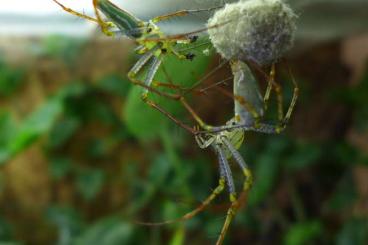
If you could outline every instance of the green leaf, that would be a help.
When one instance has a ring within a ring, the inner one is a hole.
[[[185,230],[183,225],[179,225],[181,226],[178,226],[174,234],[169,243],[171,245],[180,245],[184,244],[185,238]]]
[[[121,76],[116,75],[112,74],[105,77],[104,77],[98,81],[97,86],[100,89],[106,92],[113,94],[115,94],[123,98],[127,96],[131,86],[131,83],[126,79],[122,79]]]
[[[351,208],[351,207],[353,203],[357,198],[357,190],[356,192],[354,181],[351,172],[347,172],[336,185],[336,189],[327,203],[327,207],[333,210],[337,211],[341,211],[345,208]]]
[[[364,217],[360,218],[354,218],[351,220],[345,223],[342,229],[338,235],[337,236],[337,245],[363,245],[368,244],[368,223],[367,218]]]
[[[273,154],[262,154],[256,164],[255,175],[254,180],[255,182],[249,194],[248,204],[250,207],[256,205],[260,202],[264,200],[274,186],[275,181],[278,173],[278,160],[277,156],[273,156]]]
[[[137,189],[134,194],[136,196],[132,198],[136,201],[131,204],[130,209],[128,213],[135,213],[149,202],[152,198],[158,189],[163,186],[168,177],[170,170],[172,166],[166,155],[158,155],[154,160],[150,166],[148,174],[146,181],[137,185]]]
[[[72,163],[71,159],[67,158],[59,157],[61,158],[57,158],[51,159],[50,164],[49,171],[50,169],[51,176],[57,180],[59,180],[67,175],[72,169]]]
[[[0,217],[0,241],[8,241],[12,240],[13,236],[13,227],[5,220]]]
[[[113,218],[108,218],[100,221],[93,225],[88,229],[79,237],[75,241],[73,244],[80,245],[85,245],[89,244],[94,245],[114,245],[129,244],[133,244],[131,240],[133,233],[133,226],[131,223],[123,222],[120,217],[115,217]]]
[[[50,132],[48,137],[49,139],[49,144],[51,148],[55,148],[59,147],[64,144],[68,140],[69,140],[71,136],[73,136],[75,132],[76,132],[80,125],[80,123],[77,119],[73,118],[65,118],[63,119],[58,121],[55,126],[53,126]]]
[[[43,55],[64,59],[65,63],[68,64],[73,64],[73,60],[80,54],[81,48],[81,44],[85,43],[85,39],[80,39],[59,35],[50,35],[43,39],[41,44],[42,50],[38,51]]]
[[[14,138],[10,143],[8,147],[11,154],[15,154],[21,151],[30,145],[35,140],[40,136],[50,130],[57,117],[61,114],[63,108],[62,105],[62,100],[57,97],[51,99],[34,112],[20,125],[19,129]]]
[[[47,209],[46,216],[48,221],[57,227],[58,237],[57,245],[67,245],[71,244],[73,239],[82,232],[84,225],[82,218],[79,213],[75,210],[71,208],[67,207],[56,206],[52,206]]]
[[[16,124],[11,115],[9,112],[1,112],[0,110],[0,149],[4,149],[7,145],[9,141],[13,138],[16,131]]]
[[[1,60],[0,61],[0,96],[8,96],[10,95],[23,83],[24,79],[24,69],[18,69],[12,68],[7,65]]]
[[[81,170],[81,171],[77,176],[77,183],[76,183],[78,191],[82,194],[83,198],[87,200],[91,200],[96,197],[96,196],[101,190],[103,186],[105,180],[105,176],[103,171],[98,169],[87,169],[85,170]]]
[[[262,147],[262,153],[257,155],[250,154],[248,155],[252,155],[252,165],[254,169],[254,182],[251,190],[250,191],[248,201],[249,207],[252,207],[258,204],[267,198],[268,195],[274,187],[276,182],[279,171],[280,164],[282,161],[282,155],[290,145],[290,141],[286,138],[279,135],[274,136],[268,136],[265,146]]]
[[[313,241],[317,238],[322,235],[323,230],[323,226],[321,222],[317,220],[311,220],[313,221],[308,221],[301,223],[293,224],[289,230],[287,232],[284,238],[284,244],[287,245],[295,245],[310,244],[314,244]]]
[[[133,87],[130,92],[127,98],[126,103],[124,110],[124,120],[126,124],[128,130],[136,137],[142,141],[149,141],[154,139],[158,137],[160,131],[167,127],[168,119],[167,119],[157,111],[145,104],[140,98],[142,92],[140,87]]]
[[[22,122],[16,127],[10,118],[6,118],[10,116],[0,116],[0,129],[1,137],[7,137],[6,143],[2,143],[4,146],[0,148],[0,164],[5,162],[15,155],[24,150],[33,143],[41,136],[49,132],[57,119],[64,111],[64,100],[69,96],[77,96],[86,91],[86,86],[80,83],[76,82],[64,88],[34,111]],[[8,126],[3,125],[9,125],[9,119],[12,123],[11,127],[17,130],[10,129]],[[2,130],[9,130],[7,133],[3,134]],[[10,133],[12,137],[5,136]]]
[[[164,183],[169,173],[170,169],[172,169],[172,165],[171,165],[169,160],[166,155],[160,155],[155,158],[155,159],[151,165],[149,171],[147,178],[149,182],[158,187]]]
[[[318,158],[321,157],[322,153],[323,153],[321,147],[315,144],[309,143],[301,143],[297,144],[293,151],[288,155],[284,162],[284,165],[285,163],[287,169],[292,170],[290,171],[300,170],[313,164],[317,163]]]

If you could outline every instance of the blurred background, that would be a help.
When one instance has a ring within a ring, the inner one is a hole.
[[[96,25],[66,13],[51,0],[20,1],[1,1],[0,14],[0,244],[174,244],[214,244],[224,221],[228,205],[228,196],[225,192],[205,211],[187,222],[158,227],[139,226],[135,221],[159,221],[179,217],[195,207],[204,200],[218,181],[218,169],[216,157],[210,150],[201,150],[191,135],[140,101],[141,88],[133,87],[125,75],[137,59],[133,51],[135,44],[123,37],[104,37]],[[278,66],[278,79],[283,87],[286,107],[291,95],[289,66],[300,87],[300,96],[286,131],[280,135],[265,135],[248,132],[240,152],[255,174],[255,183],[244,208],[240,210],[226,237],[226,244],[368,244],[368,44],[368,0],[289,0],[290,4],[299,16],[297,38],[294,48]],[[214,88],[219,87],[231,91],[231,83],[214,85],[231,74],[225,65],[202,83],[204,87],[212,86],[206,93],[192,93],[188,98],[191,104],[206,121],[213,124],[224,124],[232,115],[232,101]],[[160,69],[158,76],[164,80],[180,81],[183,86],[192,84],[217,67],[223,61],[213,52],[207,56],[200,50],[194,50],[198,57],[193,62],[167,57],[164,64],[167,75]],[[115,0],[116,4],[145,20],[183,8],[197,9],[218,6],[222,1],[198,0]],[[202,28],[210,13],[169,20],[164,26],[166,33],[181,33]],[[151,97],[158,103],[190,126],[196,125],[179,104],[156,96]],[[64,5],[92,16],[92,0],[62,0]],[[237,186],[241,187],[242,177],[237,165],[232,164]],[[268,115],[274,118],[274,103]]]

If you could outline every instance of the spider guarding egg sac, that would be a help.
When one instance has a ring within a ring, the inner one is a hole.
[[[292,46],[296,27],[295,21],[297,16],[290,7],[281,0],[240,0],[239,2],[228,4],[223,8],[217,11],[211,19],[207,23],[210,39],[217,51],[226,59],[250,60],[262,65],[273,63],[279,58]],[[210,28],[217,25],[219,25],[215,28]]]

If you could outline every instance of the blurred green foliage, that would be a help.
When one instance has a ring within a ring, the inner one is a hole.
[[[37,144],[46,160],[49,186],[42,186],[52,192],[45,209],[36,217],[28,217],[20,210],[16,212],[6,205],[21,206],[14,197],[8,199],[6,195],[0,197],[0,241],[6,244],[99,244],[103,245],[126,244],[203,244],[212,243],[220,230],[226,210],[227,196],[223,195],[208,210],[184,224],[180,223],[161,227],[147,227],[139,225],[133,221],[158,221],[180,217],[204,199],[216,184],[218,176],[216,159],[212,152],[199,150],[191,136],[158,112],[142,102],[140,96],[142,89],[131,85],[124,75],[117,73],[109,73],[97,78],[76,76],[45,98],[43,103],[31,112],[18,119],[10,109],[0,109],[0,161],[3,170],[12,164],[18,156],[27,155],[27,149]],[[299,244],[366,244],[368,235],[367,220],[352,214],[353,207],[359,199],[353,172],[354,167],[368,164],[367,155],[343,138],[322,141],[302,138],[289,133],[267,136],[249,133],[240,151],[254,172],[255,184],[250,194],[246,208],[240,211],[227,237],[227,244],[242,244],[260,241],[261,245],[273,243],[290,245]],[[160,69],[157,80],[167,81],[170,77],[176,84],[189,86],[203,76],[210,64],[212,58],[201,55],[192,62],[178,60],[172,57],[166,59],[164,65],[167,75]],[[351,89],[338,88],[329,99],[341,101],[353,111],[353,126],[360,130],[365,131],[368,113],[365,101],[368,94],[368,73],[359,85]],[[83,51],[83,42],[52,37],[44,41],[44,50],[39,54],[55,59],[62,59],[73,70],[77,70],[78,59]],[[24,68],[9,67],[4,63],[0,63],[0,92],[5,103],[9,95],[17,97],[16,90],[25,83]],[[151,94],[150,98],[186,123],[192,123],[179,103]],[[205,113],[209,119],[216,114],[226,120],[228,113],[218,106]],[[0,194],[6,192],[8,183],[6,171],[0,171]],[[39,236],[30,235],[29,222],[33,222]],[[234,168],[237,185],[241,185],[241,173]],[[201,95],[202,100],[217,99],[216,95]],[[303,89],[300,104],[307,104]],[[22,233],[23,225],[27,231]]]
[[[19,67],[15,68],[8,65],[6,63],[3,59],[0,58],[0,75],[1,73],[0,80],[0,96],[10,96],[21,84],[23,80],[24,76],[24,68]]]

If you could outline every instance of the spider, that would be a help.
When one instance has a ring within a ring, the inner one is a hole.
[[[178,99],[181,95],[167,93],[156,89],[155,86],[178,87],[158,82],[154,82],[155,75],[162,63],[163,56],[171,54],[182,60],[193,60],[195,54],[189,52],[185,53],[177,50],[175,46],[179,44],[186,45],[196,42],[199,37],[194,34],[207,30],[208,28],[190,33],[169,36],[165,34],[156,23],[167,20],[171,18],[183,16],[199,12],[215,10],[220,7],[215,7],[207,9],[187,10],[182,10],[172,13],[155,17],[147,21],[141,20],[137,17],[123,9],[117,6],[108,0],[92,0],[96,18],[80,13],[63,5],[57,0],[52,0],[64,10],[76,16],[95,22],[100,26],[103,33],[111,37],[116,33],[112,30],[118,28],[120,33],[135,41],[138,46],[134,51],[141,56],[127,74],[130,81],[144,88],[142,95],[142,99],[146,101],[149,91],[174,99]],[[100,11],[104,14],[109,21],[103,20]],[[143,74],[143,81],[137,78],[141,74]],[[202,46],[203,44],[197,45]]]
[[[155,223],[140,222],[141,224],[152,225],[162,225],[190,219],[206,208],[227,186],[231,205],[227,212],[226,218],[216,244],[219,245],[223,243],[225,236],[233,218],[243,202],[253,183],[253,179],[251,171],[241,155],[238,151],[244,140],[244,135],[246,131],[254,131],[269,134],[279,134],[284,130],[294,108],[298,95],[298,87],[294,79],[292,79],[294,87],[293,96],[286,114],[283,113],[283,104],[280,84],[275,83],[275,66],[272,65],[267,87],[263,98],[258,85],[258,82],[248,64],[238,60],[232,60],[230,63],[233,75],[233,95],[229,95],[234,99],[234,115],[224,126],[212,126],[203,122],[203,121],[183,97],[181,101],[184,106],[203,130],[196,129],[192,132],[199,147],[203,149],[208,148],[212,148],[216,154],[218,159],[220,176],[218,185],[206,199],[195,209],[178,219]],[[275,124],[264,122],[264,117],[268,107],[268,103],[271,91],[274,87],[276,88],[278,115],[278,122]],[[228,162],[231,158],[234,160],[240,168],[244,176],[244,181],[241,193],[238,197],[234,183],[231,170]],[[182,127],[191,128],[184,124],[162,108],[155,104],[151,105]]]

